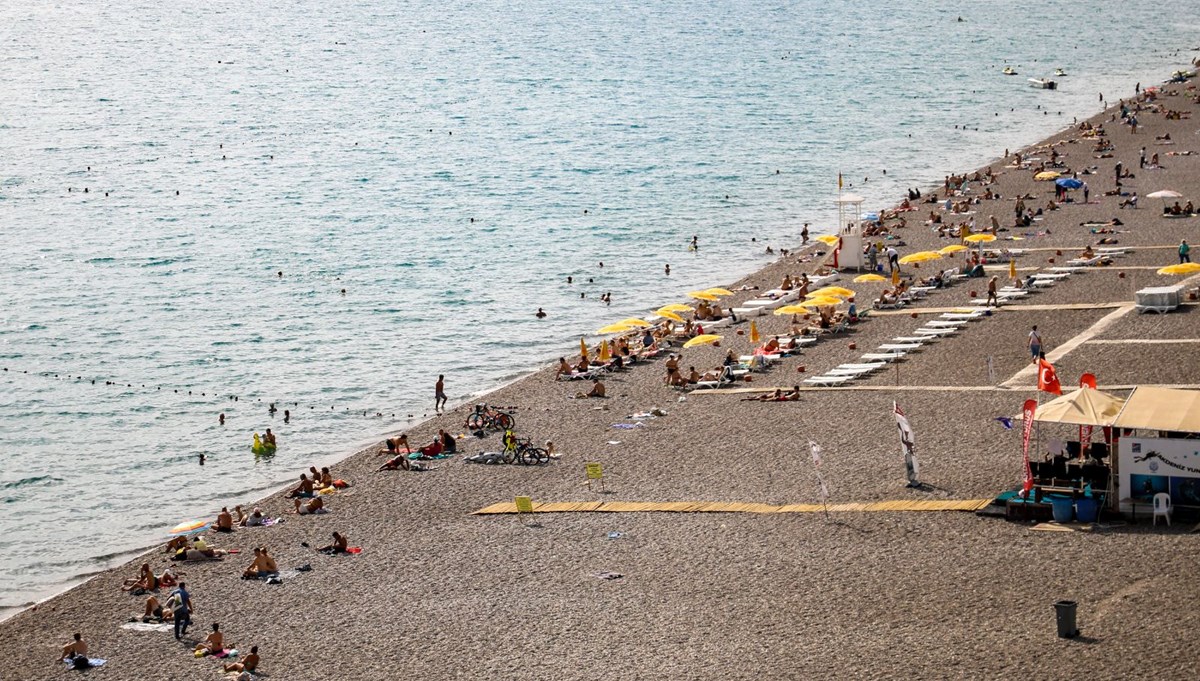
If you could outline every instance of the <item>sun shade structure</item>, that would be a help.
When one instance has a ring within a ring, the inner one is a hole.
[[[1082,388],[1060,396],[1036,408],[1034,420],[1040,422],[1100,426],[1108,426],[1117,416],[1127,401],[1112,395],[1090,388]]]
[[[659,311],[680,312],[693,312],[694,308],[685,304],[678,303],[674,304],[670,304],[659,308]]]
[[[722,336],[713,334],[701,334],[687,341],[683,346],[683,348],[690,348],[705,345],[710,345],[719,342],[722,338]]]
[[[797,304],[787,305],[776,309],[773,313],[774,315],[779,316],[798,314],[807,314],[812,311],[805,306]]]
[[[660,309],[655,312],[660,317],[681,323],[685,323],[685,319],[677,313],[664,309]]]
[[[856,283],[883,282],[887,281],[887,278],[881,275],[871,273],[873,274],[865,274],[857,276],[852,280]]]
[[[695,299],[709,301],[716,301],[718,298],[714,295],[705,291],[694,291],[686,293],[688,296]]]
[[[1045,171],[1037,173],[1034,177],[1034,181],[1046,181],[1055,180],[1062,176],[1060,173],[1052,171]]]
[[[1160,199],[1176,199],[1184,197],[1181,193],[1173,190],[1160,190],[1146,195],[1147,198]]]
[[[924,262],[939,259],[941,259],[942,255],[935,251],[921,251],[901,257],[898,262],[901,264],[908,264]]]
[[[653,325],[648,322],[639,318],[628,318],[620,321],[619,324],[624,324],[629,326],[642,327],[649,327]]]
[[[843,287],[833,286],[826,286],[810,293],[810,297],[822,296],[826,295],[830,296],[843,298],[852,297],[856,295],[854,291]]]
[[[1125,401],[1125,405],[1112,425],[1123,428],[1200,433],[1200,391],[1144,386],[1136,388],[1132,395]]]
[[[834,306],[842,304],[844,301],[839,298],[831,296],[814,296],[796,304],[800,306]]]
[[[704,290],[704,292],[717,296],[728,296],[733,295],[733,292],[721,287],[715,287]]]
[[[959,252],[964,251],[969,249],[961,244],[953,244],[939,249],[938,253],[944,255],[948,255]]]
[[[599,329],[596,333],[601,334],[613,334],[626,332],[632,330],[636,327],[620,322],[612,324],[608,325]]]
[[[964,238],[964,241],[971,243],[979,243],[992,242],[996,240],[996,236],[989,234],[973,234]]]
[[[182,534],[187,533],[207,527],[209,523],[207,520],[195,520],[181,523],[170,530],[170,534]]]
[[[1182,263],[1161,268],[1156,272],[1161,275],[1185,275],[1200,272],[1200,263],[1189,263]]]
[[[839,237],[831,235],[822,235],[815,237],[815,240],[827,244],[825,245],[833,246],[839,243]]]

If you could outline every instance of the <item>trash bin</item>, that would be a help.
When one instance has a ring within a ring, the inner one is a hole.
[[[1070,497],[1058,495],[1050,495],[1048,498],[1052,506],[1053,520],[1058,523],[1067,523],[1072,521],[1074,513],[1073,501]]]
[[[1078,521],[1084,523],[1091,523],[1097,520],[1099,508],[1099,502],[1094,498],[1082,498],[1075,502],[1075,512]]]
[[[1058,638],[1072,638],[1078,635],[1079,631],[1076,627],[1076,618],[1077,602],[1068,600],[1061,600],[1053,603],[1056,611],[1057,629]]]

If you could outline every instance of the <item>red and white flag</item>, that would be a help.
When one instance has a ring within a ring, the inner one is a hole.
[[[1061,384],[1052,365],[1047,361],[1043,359],[1038,359],[1038,390],[1047,392],[1058,395],[1062,394]]]
[[[1021,494],[1021,498],[1027,498],[1034,484],[1034,480],[1030,464],[1029,451],[1030,438],[1035,414],[1038,404],[1036,400],[1030,399],[1023,404],[1023,430],[1022,439],[1023,461],[1023,482]]]

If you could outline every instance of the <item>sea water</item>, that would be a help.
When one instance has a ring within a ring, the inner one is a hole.
[[[28,3],[0,0],[0,365],[0,547],[0,606],[20,606],[52,593],[163,538],[173,525],[258,496],[315,463],[330,462],[432,411],[433,383],[441,373],[454,401],[488,389],[562,353],[599,326],[679,299],[689,289],[728,283],[768,261],[765,246],[792,247],[804,221],[817,233],[831,226],[838,172],[873,211],[895,202],[907,187],[927,187],[1098,111],[1100,92],[1112,102],[1188,63],[1195,26],[1178,7],[1038,0],[1001,3],[801,1],[511,2],[390,2]],[[251,435],[271,426],[281,445],[271,461],[251,456]],[[1047,76],[1064,67],[1058,92],[1031,89],[1025,78]]]

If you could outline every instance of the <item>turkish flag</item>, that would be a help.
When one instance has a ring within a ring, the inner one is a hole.
[[[1039,359],[1038,364],[1038,389],[1050,393],[1060,395],[1062,394],[1061,386],[1053,366],[1044,359]]]

